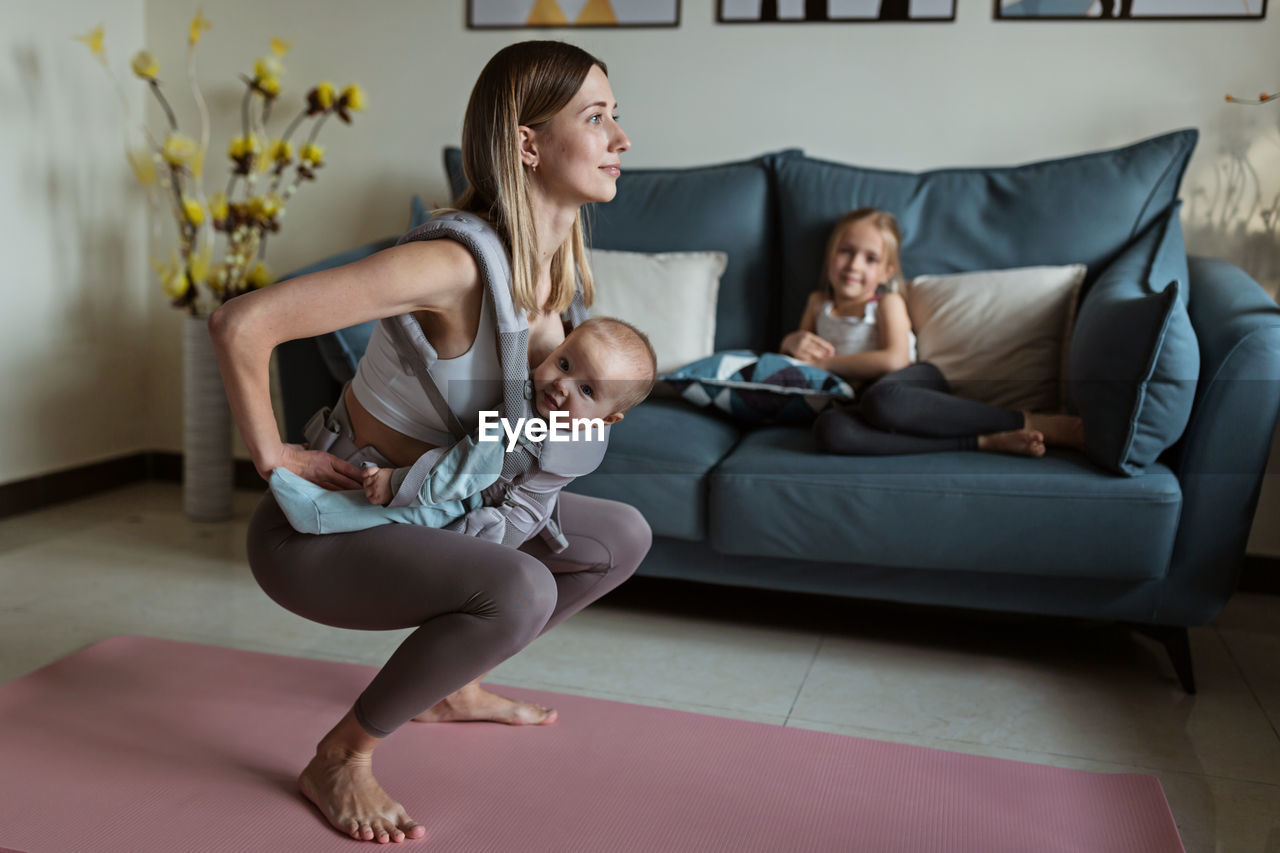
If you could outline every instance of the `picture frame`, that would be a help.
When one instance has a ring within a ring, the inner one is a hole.
[[[466,27],[472,30],[570,28],[667,28],[680,26],[681,0],[467,0]]]
[[[994,0],[994,19],[1003,21],[1020,20],[1053,21],[1149,21],[1264,20],[1268,0]]]
[[[956,0],[717,0],[717,23],[728,24],[825,23],[924,23],[953,22],[955,18]]]

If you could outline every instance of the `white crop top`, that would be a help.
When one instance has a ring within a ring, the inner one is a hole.
[[[429,443],[439,443],[438,432],[448,434],[448,428],[432,405],[411,367],[403,363],[380,322],[375,327],[364,355],[359,363],[350,386],[358,401],[373,417],[402,433]],[[482,299],[482,310],[475,339],[469,351],[453,359],[437,359],[431,369],[431,375],[454,413],[466,429],[473,430],[478,426],[480,410],[499,410],[502,393],[502,377],[496,341],[496,323],[490,298]]]
[[[835,346],[836,356],[858,354],[880,348],[878,327],[876,322],[878,302],[872,301],[865,306],[863,317],[850,317],[835,315],[832,300],[825,300],[816,318],[816,334]],[[916,337],[912,331],[909,336],[910,358],[914,363],[917,358]]]

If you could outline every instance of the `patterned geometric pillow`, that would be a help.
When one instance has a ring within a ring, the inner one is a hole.
[[[836,400],[851,400],[854,395],[852,387],[837,375],[784,355],[773,353],[758,354],[747,350],[731,350],[717,353],[659,377],[676,389],[685,400],[700,406],[713,406],[737,420],[754,423],[807,423]]]

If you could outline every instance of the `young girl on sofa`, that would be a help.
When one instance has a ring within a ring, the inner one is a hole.
[[[857,455],[887,455],[973,449],[1038,457],[1044,455],[1046,445],[1083,446],[1083,430],[1079,417],[1015,411],[954,396],[941,372],[929,362],[916,362],[915,341],[905,299],[892,286],[900,276],[901,230],[892,214],[873,208],[859,208],[844,215],[835,225],[828,240],[820,290],[811,293],[798,329],[784,337],[779,351],[843,377],[858,388],[856,401],[827,409],[814,422],[814,436],[820,451]]]

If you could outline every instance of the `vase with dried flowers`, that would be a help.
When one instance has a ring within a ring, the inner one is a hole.
[[[1214,226],[1220,231],[1231,231],[1239,241],[1238,263],[1262,283],[1279,300],[1280,294],[1275,291],[1280,285],[1280,190],[1268,202],[1258,171],[1249,163],[1247,145],[1222,165],[1209,215],[1217,214]],[[1226,94],[1225,99],[1228,103],[1249,106],[1258,106],[1280,101],[1280,93],[1263,92],[1255,99]],[[1256,216],[1264,228],[1259,232],[1250,227]]]
[[[159,63],[150,51],[140,50],[131,61],[132,73],[147,85],[162,109],[166,124],[164,134],[156,134],[142,121],[141,145],[131,145],[127,99],[107,60],[102,26],[80,37],[111,77],[125,109],[126,152],[131,165],[152,206],[152,251],[161,243],[162,222],[172,222],[175,242],[166,259],[151,258],[161,284],[173,305],[186,313],[183,344],[183,462],[184,508],[190,518],[217,521],[231,516],[232,474],[230,413],[206,325],[209,312],[228,299],[273,283],[264,259],[269,236],[279,232],[288,204],[303,183],[315,180],[324,162],[324,150],[316,141],[322,127],[332,115],[350,125],[353,113],[364,109],[364,92],[354,83],[339,91],[331,82],[320,82],[307,92],[303,106],[277,138],[266,129],[282,93],[283,59],[291,45],[277,37],[270,40],[270,52],[255,62],[252,74],[241,74],[240,133],[229,142],[230,175],[225,189],[206,197],[203,187],[204,166],[210,143],[210,115],[196,78],[195,50],[210,23],[199,10],[189,24],[186,76],[200,120],[199,139],[183,133],[161,81]],[[305,141],[295,148],[294,136],[305,131]]]

